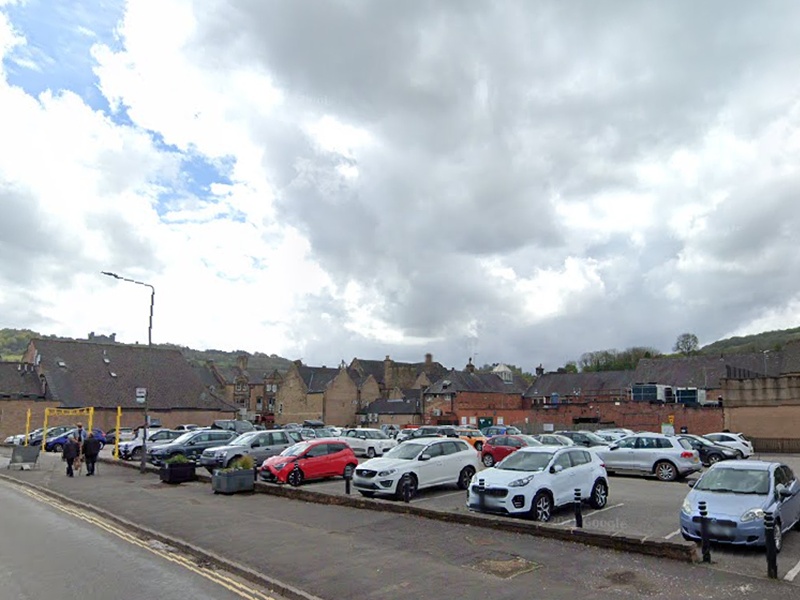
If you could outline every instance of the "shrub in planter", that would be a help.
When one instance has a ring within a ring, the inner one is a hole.
[[[216,493],[230,494],[245,491],[254,491],[255,477],[254,460],[249,456],[245,456],[234,460],[228,468],[215,470],[212,476],[212,490]]]
[[[177,484],[196,480],[195,464],[184,456],[179,454],[164,461],[164,465],[160,468],[159,473],[162,482],[173,484]]]

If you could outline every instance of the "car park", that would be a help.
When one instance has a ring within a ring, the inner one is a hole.
[[[572,446],[576,444],[568,437],[553,433],[546,433],[544,434],[538,434],[531,436],[543,445],[564,446]]]
[[[157,445],[168,443],[186,433],[185,431],[172,430],[166,429],[156,429],[149,432],[147,438],[147,449],[151,448]],[[141,457],[143,443],[141,434],[134,439],[120,443],[118,447],[119,453],[119,457],[125,460],[139,460]]]
[[[395,437],[395,439],[398,443],[398,444],[410,439],[413,434],[419,427],[406,427],[400,430]]]
[[[616,436],[620,439],[634,434],[635,433],[633,430],[626,428],[603,428],[594,431],[594,433],[602,437],[604,433],[605,434]]]
[[[396,425],[392,424],[381,424],[380,428],[386,435],[393,438],[397,436],[400,431],[400,427]]]
[[[468,428],[456,428],[456,432],[460,439],[464,440],[474,447],[476,451],[481,452],[485,443],[488,439],[480,430]]]
[[[48,437],[45,443],[45,450],[48,452],[62,452],[63,448],[67,441],[70,435],[77,435],[78,428],[72,428],[56,436],[48,436]],[[92,431],[94,435],[101,443],[101,448],[105,445],[106,439],[103,431],[94,427]]]
[[[740,457],[735,449],[719,444],[713,442],[704,437],[690,434],[681,434],[679,437],[689,442],[693,449],[697,450],[703,465],[711,465],[724,460],[736,459]]]
[[[487,467],[492,467],[496,462],[500,462],[510,454],[521,448],[531,446],[538,446],[543,445],[532,436],[524,435],[497,435],[487,440],[482,449],[481,456],[482,463]]]
[[[247,420],[235,420],[231,419],[229,420],[215,420],[210,427],[212,429],[219,429],[231,431],[239,434],[255,430],[255,426]]]
[[[134,439],[136,433],[132,427],[121,427],[118,432],[116,429],[112,429],[106,433],[106,444],[111,445],[115,444],[118,436],[120,442]]]
[[[518,435],[523,432],[517,428],[512,426],[500,425],[494,425],[481,429],[481,432],[488,438],[497,435]]]
[[[183,456],[192,461],[198,460],[204,450],[208,448],[223,445],[227,443],[237,436],[235,432],[227,429],[201,429],[187,432],[175,439],[165,444],[152,447],[147,449],[148,461],[157,466],[162,465],[165,461],[179,456]]]
[[[751,442],[740,433],[720,432],[722,433],[710,433],[703,436],[715,443],[729,447],[735,450],[738,454],[740,458],[749,458],[753,453],[753,447]]]
[[[601,459],[594,453],[578,447],[530,446],[518,450],[496,465],[473,476],[468,489],[467,506],[469,510],[514,515],[524,515],[539,521],[550,521],[556,508],[573,503],[576,488],[581,491],[581,496],[595,509],[606,507],[609,487],[607,474]]]
[[[425,425],[427,426],[422,426],[412,431],[407,439],[414,439],[436,437],[450,437],[455,438],[459,437],[454,426],[445,426]]]
[[[228,467],[232,462],[244,456],[252,456],[255,465],[260,465],[268,458],[279,454],[289,447],[301,441],[295,432],[279,430],[247,432],[233,439],[230,443],[205,449],[200,456],[200,465],[206,468],[211,474],[216,469]]]
[[[705,501],[708,519],[708,533],[710,541],[740,545],[764,546],[766,540],[764,518],[770,512],[775,518],[774,538],[777,551],[782,549],[784,535],[800,523],[800,484],[795,474],[787,465],[777,462],[755,461],[727,461],[713,465],[698,480],[690,482],[692,488],[683,503],[680,513],[680,525],[683,538],[694,541],[701,539],[699,503]]]
[[[46,436],[47,439],[60,436],[64,433],[76,428],[73,424],[69,426],[56,426],[48,428]],[[42,443],[43,433],[43,428],[38,430],[30,435],[29,444],[32,445],[39,445]]]
[[[350,477],[358,464],[358,460],[352,450],[345,442],[333,439],[321,439],[301,442],[293,445],[286,449],[278,455],[266,459],[258,469],[261,479],[265,481],[274,481],[289,484],[296,487],[309,480],[321,479],[338,476]]]
[[[574,431],[566,430],[555,432],[559,435],[570,438],[574,443],[576,445],[587,447],[609,447],[610,442],[597,435],[593,432],[586,430],[578,430]]]
[[[461,489],[466,489],[472,477],[479,467],[478,455],[468,443],[460,439],[444,438],[423,438],[407,441],[387,452],[384,457],[369,460],[356,467],[352,485],[364,496],[369,497],[377,494],[393,496],[397,498],[403,497],[403,486],[407,481],[409,497],[413,497],[418,490],[448,484],[455,484]]]
[[[397,445],[397,441],[387,435],[379,429],[361,428],[354,429],[345,429],[339,437],[335,438],[348,444],[357,456],[365,456],[370,458],[381,455]]]
[[[643,475],[654,475],[661,481],[673,481],[678,478],[701,470],[702,466],[698,452],[692,448],[689,442],[678,437],[654,433],[639,433],[625,438],[603,449],[593,449],[603,461],[609,473],[627,472]]]
[[[195,424],[180,424],[175,427],[174,430],[179,431],[190,431],[201,428],[199,425]]]

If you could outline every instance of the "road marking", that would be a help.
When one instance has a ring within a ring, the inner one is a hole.
[[[677,530],[672,532],[663,538],[668,540],[676,536],[681,533],[681,530],[679,529]]]
[[[92,524],[126,541],[166,560],[179,565],[227,589],[233,593],[247,600],[274,600],[273,596],[268,596],[257,590],[251,588],[241,582],[226,576],[209,568],[198,565],[186,557],[165,552],[151,546],[141,539],[125,531],[98,517],[81,512],[79,509],[68,506],[32,490],[24,489],[22,491],[31,497],[41,502],[49,505],[63,512]]]
[[[799,573],[800,575],[800,560],[784,577],[784,580],[792,582]]]
[[[463,491],[453,492],[439,495],[420,498],[413,500],[412,499],[412,503],[443,498],[458,495],[462,495],[466,496],[466,490]]]
[[[584,519],[590,518],[596,514],[609,510],[620,507],[624,506],[624,503],[619,503],[619,504],[608,506],[602,509],[596,510],[588,514],[584,515]],[[573,518],[557,523],[557,525],[565,525],[575,521],[575,518]]]

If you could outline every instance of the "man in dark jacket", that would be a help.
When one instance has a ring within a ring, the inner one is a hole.
[[[66,463],[66,474],[69,478],[74,476],[73,468],[73,464],[80,454],[80,447],[74,436],[70,435],[64,445],[62,453],[62,458]]]
[[[82,449],[87,469],[86,475],[90,476],[95,474],[95,465],[102,445],[99,439],[90,430],[87,434],[86,439],[82,445]]]

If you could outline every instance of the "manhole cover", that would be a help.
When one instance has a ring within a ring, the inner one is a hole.
[[[539,568],[541,565],[527,560],[520,557],[514,557],[514,558],[502,560],[490,559],[476,563],[473,568],[495,576],[508,579],[523,573],[527,573]]]

